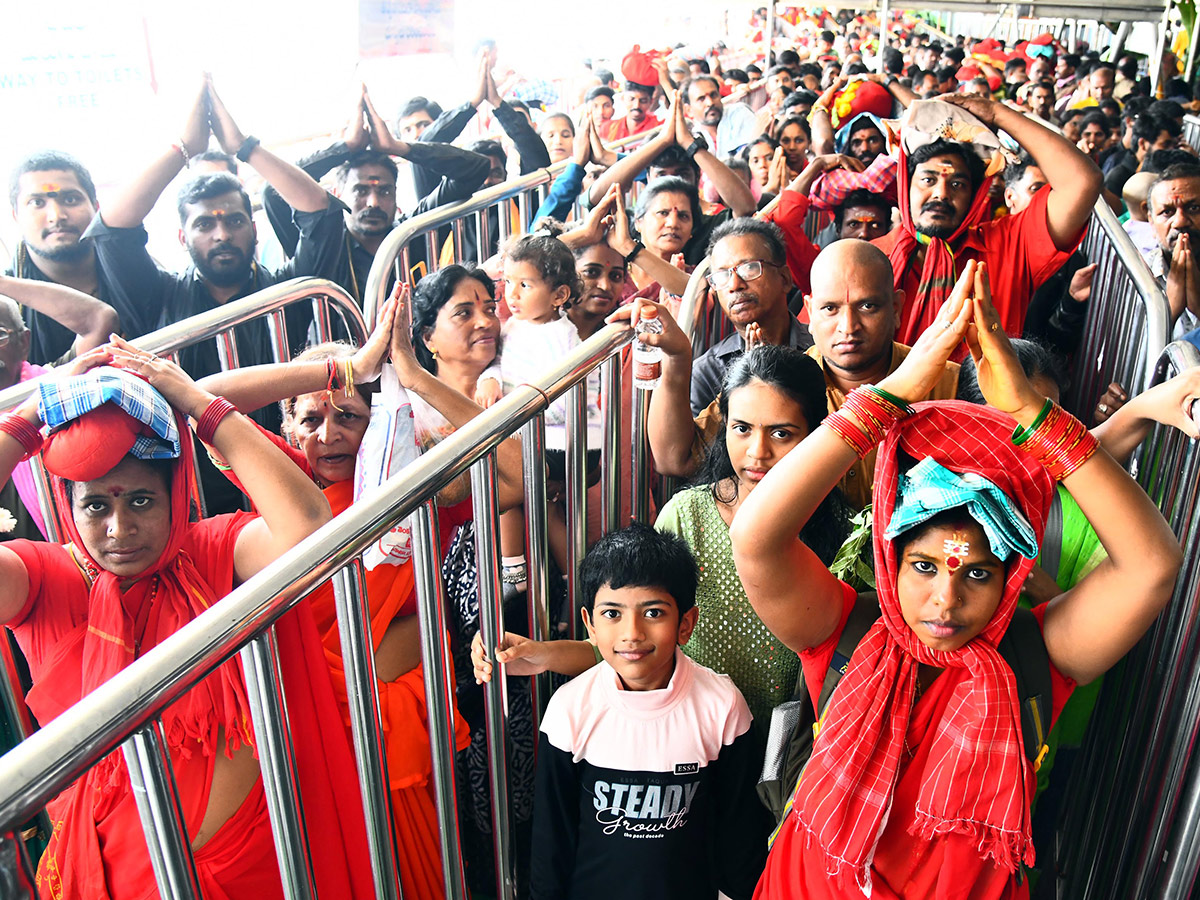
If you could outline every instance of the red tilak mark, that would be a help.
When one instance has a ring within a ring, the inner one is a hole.
[[[110,489],[110,491],[113,497],[120,497],[125,490],[122,486],[115,486]]]
[[[61,187],[55,183],[45,183],[41,185],[41,192],[48,194],[55,194],[61,190]]]
[[[947,568],[951,571],[954,571],[961,566],[961,560],[956,557],[949,557],[946,561]]]

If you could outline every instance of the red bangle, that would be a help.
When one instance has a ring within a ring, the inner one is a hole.
[[[1099,442],[1079,420],[1067,413],[1058,404],[1051,404],[1047,400],[1048,408],[1033,432],[1026,432],[1019,427],[1014,435],[1013,443],[1032,456],[1045,467],[1050,475],[1057,481],[1062,481],[1073,473],[1092,457],[1099,447]]]
[[[865,457],[884,437],[891,426],[911,414],[911,407],[872,387],[860,387],[848,394],[840,409],[823,420],[861,458]]]
[[[328,376],[326,390],[330,394],[336,390],[340,390],[343,386],[341,378],[338,369],[337,361],[333,357],[326,359],[326,365]]]
[[[221,421],[229,414],[236,411],[236,407],[223,397],[216,397],[208,406],[197,421],[196,433],[202,443],[212,445],[215,432]]]
[[[43,436],[39,428],[17,413],[11,413],[0,417],[0,431],[16,440],[21,446],[24,452],[22,461],[27,460],[39,452],[43,444]]]

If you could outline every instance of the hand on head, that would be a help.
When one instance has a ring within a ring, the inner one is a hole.
[[[100,351],[108,349],[112,366],[125,369],[139,376],[157,390],[177,410],[197,419],[215,398],[209,393],[200,388],[192,378],[176,363],[140,349],[114,333],[108,345],[96,349]],[[87,368],[106,363],[94,362]]]

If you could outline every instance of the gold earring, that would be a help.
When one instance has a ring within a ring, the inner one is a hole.
[[[434,360],[438,359],[438,352],[434,349],[430,348],[430,352]]]

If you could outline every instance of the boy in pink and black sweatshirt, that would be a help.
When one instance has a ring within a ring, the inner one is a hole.
[[[695,626],[696,564],[687,545],[677,537],[636,524],[602,538],[585,557],[580,570],[584,622],[604,661],[572,680],[553,696],[542,722],[535,795],[531,900],[610,900],[614,895],[630,900],[715,900],[720,890],[735,900],[749,900],[764,866],[771,823],[754,790],[764,753],[751,728],[751,713],[730,679],[692,661],[680,651]]]

